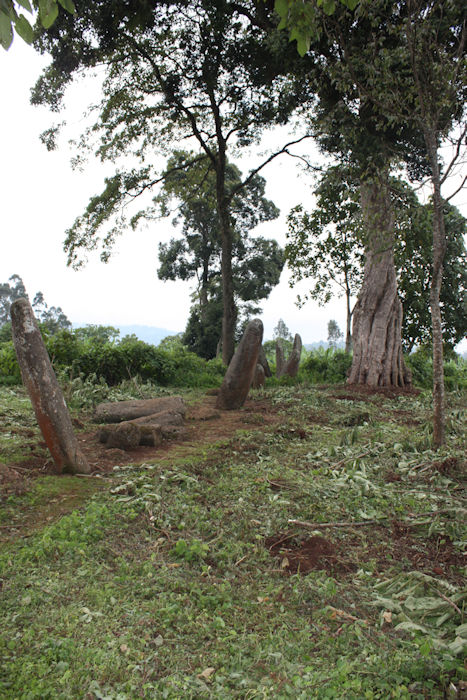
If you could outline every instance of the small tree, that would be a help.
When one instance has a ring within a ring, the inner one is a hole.
[[[288,341],[292,342],[293,339],[289,329],[284,321],[280,318],[276,326],[273,331],[273,338],[276,340],[281,340]]]
[[[36,318],[44,329],[50,333],[56,333],[58,330],[71,328],[71,323],[64,313],[61,307],[49,307],[45,301],[43,293],[39,291],[34,297],[32,305]],[[0,284],[0,326],[5,325],[10,323],[10,311],[12,303],[19,298],[29,298],[24,284],[22,279],[19,275],[15,274],[9,278],[9,282]]]
[[[343,338],[343,334],[335,320],[331,319],[328,323],[328,336],[327,340],[328,340],[329,347],[336,349],[338,343],[341,338]]]
[[[163,215],[168,215],[174,203],[179,204],[173,223],[182,222],[183,238],[173,239],[167,244],[159,244],[159,259],[161,264],[157,274],[163,280],[189,279],[196,278],[198,282],[187,328],[184,338],[189,348],[206,358],[214,357],[221,333],[222,317],[221,255],[222,241],[220,222],[216,205],[214,173],[208,171],[201,165],[192,167],[189,173],[177,167],[180,162],[188,159],[190,155],[185,152],[178,152],[168,163],[170,174],[165,180],[160,193],[154,200]],[[232,269],[236,323],[240,312],[244,316],[260,312],[258,301],[267,297],[274,286],[278,283],[283,265],[283,253],[276,241],[260,237],[252,238],[248,234],[259,223],[277,218],[279,211],[272,201],[265,198],[265,179],[256,174],[231,200],[232,252]],[[235,188],[242,180],[241,173],[235,165],[226,163],[226,183],[229,188]]]
[[[362,281],[364,252],[360,205],[355,176],[350,169],[340,166],[332,166],[326,170],[314,192],[317,197],[316,208],[308,215],[301,206],[295,207],[288,216],[287,244],[285,250],[286,261],[292,273],[290,283],[291,287],[303,279],[313,280],[313,285],[308,294],[298,298],[297,302],[301,307],[309,298],[317,300],[320,305],[326,305],[336,292],[338,297],[344,294],[346,302],[346,331],[345,352],[351,352],[351,322],[352,316],[351,297],[357,293]]]

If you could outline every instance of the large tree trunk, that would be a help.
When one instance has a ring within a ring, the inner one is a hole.
[[[411,384],[410,375],[406,368],[403,360],[401,340],[402,306],[397,294],[397,286],[393,252],[394,238],[394,221],[386,174],[381,173],[379,178],[361,181],[361,206],[367,234],[366,258],[363,283],[353,313],[353,361],[348,381],[354,384],[364,384],[372,387],[385,386],[403,387]]]
[[[351,324],[352,320],[352,312],[350,302],[350,291],[348,286],[346,282],[346,305],[347,309],[346,318],[346,326],[345,349],[345,353],[349,354],[351,352],[352,348]]]
[[[225,192],[225,154],[220,160],[216,173],[217,205],[222,241],[221,273],[222,279],[223,312],[222,331],[222,359],[224,364],[228,365],[234,354],[235,348],[236,309],[234,297],[232,270],[232,234],[228,201]]]
[[[436,449],[444,443],[445,435],[445,397],[443,351],[443,340],[442,321],[440,303],[440,295],[443,272],[443,263],[446,247],[446,240],[441,189],[436,132],[425,124],[424,135],[431,166],[431,176],[433,188],[433,262],[430,292],[430,303],[432,322],[433,365],[433,444]]]

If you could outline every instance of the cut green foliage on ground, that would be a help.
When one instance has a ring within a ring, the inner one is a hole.
[[[140,465],[122,465],[100,479],[52,476],[36,478],[25,494],[5,497],[1,503],[0,576],[2,599],[0,645],[0,697],[7,699],[128,699],[329,698],[362,699],[462,697],[467,682],[464,663],[467,652],[465,567],[466,531],[465,523],[466,425],[465,395],[450,394],[448,444],[436,453],[431,448],[429,395],[354,394],[344,386],[319,387],[279,386],[253,394],[280,416],[276,424],[263,424],[260,409],[245,414],[245,429],[212,444],[195,443]],[[30,429],[20,392],[9,408]],[[74,493],[77,500],[61,508]]]

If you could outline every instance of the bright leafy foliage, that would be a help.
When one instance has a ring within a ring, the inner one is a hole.
[[[34,37],[34,31],[28,18],[21,12],[24,10],[31,15],[38,12],[40,22],[45,29],[50,28],[55,21],[59,12],[59,5],[73,15],[76,11],[73,0],[32,0],[32,5],[29,0],[0,0],[0,45],[6,50],[9,48],[13,40],[15,31],[26,43],[31,44]]]

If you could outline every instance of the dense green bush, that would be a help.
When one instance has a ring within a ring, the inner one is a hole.
[[[10,385],[20,383],[21,379],[20,370],[16,359],[16,355],[12,341],[0,343],[0,385]]]
[[[54,367],[57,371],[65,372],[69,378],[80,377],[84,379],[95,377],[111,386],[134,377],[163,386],[171,385],[182,386],[214,386],[219,384],[224,373],[224,369],[221,362],[217,360],[206,361],[186,349],[177,338],[158,347],[151,345],[139,340],[134,336],[127,336],[120,341],[110,340],[99,340],[93,337],[85,337],[79,330],[73,331],[64,330],[50,336],[44,335],[45,344]],[[19,383],[21,378],[12,342],[0,343],[0,384]]]
[[[411,370],[414,385],[429,389],[433,386],[433,366],[431,352],[431,348],[423,346],[419,348],[406,358],[407,363]],[[459,356],[454,356],[447,360],[444,364],[445,386],[447,390],[467,390],[467,361],[463,358]]]
[[[328,349],[320,348],[310,352],[302,363],[301,370],[306,376],[307,380],[312,383],[344,383],[347,378],[347,374],[352,362],[352,356],[340,349],[326,348]]]

